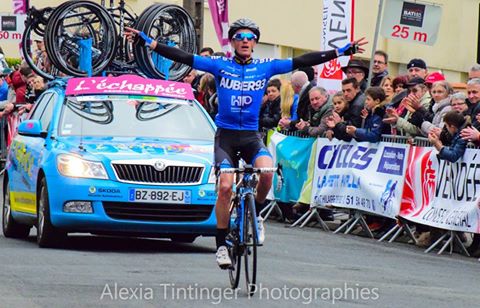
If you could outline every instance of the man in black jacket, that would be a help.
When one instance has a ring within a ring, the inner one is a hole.
[[[353,77],[351,78],[347,78],[342,81],[342,91],[345,99],[349,104],[349,109],[352,116],[350,125],[357,127],[361,127],[362,121],[361,113],[364,108],[365,96],[360,90],[359,82]]]

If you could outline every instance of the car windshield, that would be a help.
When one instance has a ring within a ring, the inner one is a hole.
[[[59,132],[63,136],[73,136],[77,135],[90,136],[137,137],[172,138],[184,139],[214,140],[214,129],[198,105],[182,100],[154,97],[139,97],[123,95],[125,96],[89,96],[67,97],[64,102]]]

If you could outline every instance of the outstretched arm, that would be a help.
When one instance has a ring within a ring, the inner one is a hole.
[[[144,33],[132,28],[126,27],[125,34],[130,41],[134,41],[137,43],[144,44],[148,45],[151,49],[159,54],[164,57],[174,61],[182,63],[187,65],[192,66],[193,64],[194,55],[190,53],[184,51],[179,48],[172,47],[158,42],[149,37]]]
[[[327,62],[340,56],[345,56],[352,55],[356,53],[364,53],[362,46],[368,43],[365,38],[361,38],[361,39],[351,42],[344,46],[344,47],[332,50],[326,51],[310,52],[298,57],[292,58],[293,64],[293,70],[303,67],[316,65]]]

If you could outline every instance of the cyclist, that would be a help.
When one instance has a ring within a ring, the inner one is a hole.
[[[324,52],[311,52],[298,57],[287,59],[252,59],[253,50],[260,37],[260,30],[256,23],[249,19],[242,18],[232,23],[228,32],[228,38],[234,50],[234,57],[204,57],[188,53],[177,48],[168,46],[152,39],[144,33],[131,28],[126,28],[126,35],[131,40],[135,37],[135,43],[144,43],[156,52],[168,59],[189,65],[195,69],[211,73],[215,76],[219,106],[215,122],[218,127],[215,138],[214,159],[216,168],[223,168],[236,167],[236,153],[240,152],[241,157],[248,164],[252,164],[256,167],[272,167],[273,163],[272,158],[265,146],[258,131],[259,115],[263,94],[268,81],[272,75],[287,73],[301,67],[311,66],[326,62],[343,55],[351,55],[357,52],[364,52],[361,46],[367,43],[364,38],[348,43],[344,47]],[[219,266],[223,269],[230,268],[231,262],[225,241],[228,231],[230,217],[229,208],[232,194],[233,174],[220,174],[216,207],[217,229],[216,241],[217,249],[216,259]],[[260,175],[257,187],[256,201],[257,217],[265,200],[272,183],[273,174],[265,173]],[[259,218],[259,243],[264,241],[264,232],[263,221]]]

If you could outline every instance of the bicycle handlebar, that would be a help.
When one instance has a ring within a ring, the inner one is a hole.
[[[254,173],[272,173],[277,172],[277,169],[279,169],[275,167],[269,168],[250,168],[246,167],[248,168],[224,168],[220,169],[220,173],[243,173],[247,172]]]

